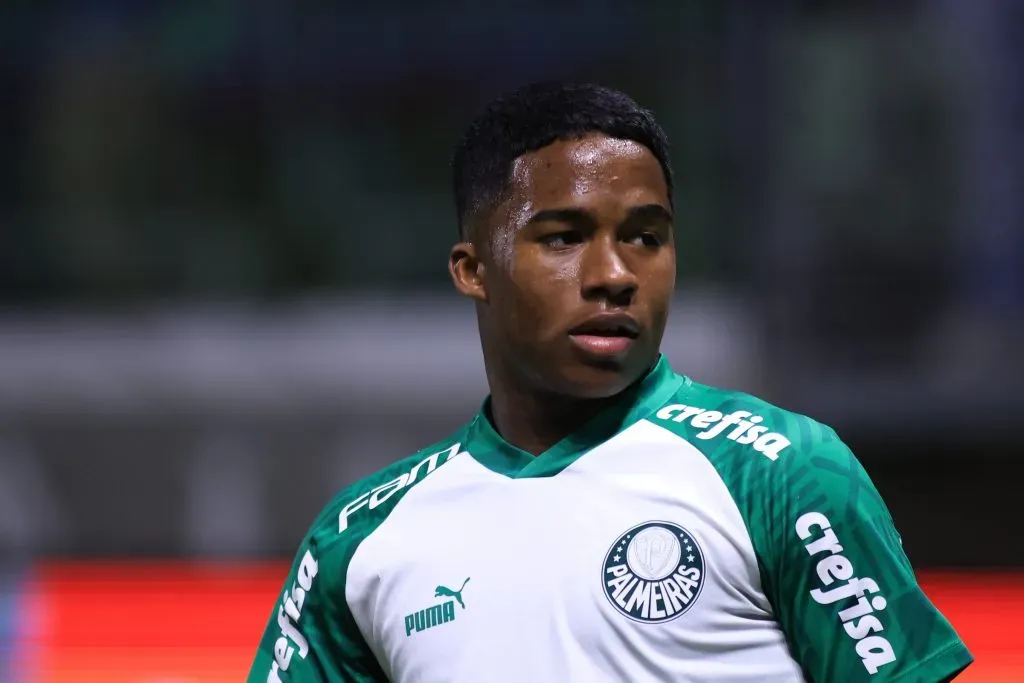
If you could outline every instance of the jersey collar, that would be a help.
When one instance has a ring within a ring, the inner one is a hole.
[[[489,417],[490,396],[486,399],[468,429],[466,448],[475,460],[496,473],[513,478],[546,477],[556,475],[588,451],[609,439],[627,427],[661,407],[688,379],[674,373],[667,359],[662,354],[656,364],[640,383],[623,392],[620,399],[574,433],[569,435],[545,452],[535,456],[516,447],[504,440],[496,431]]]

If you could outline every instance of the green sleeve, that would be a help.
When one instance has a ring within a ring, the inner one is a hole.
[[[297,552],[295,561],[271,615],[248,679],[249,683],[372,683],[388,681],[385,674],[353,618],[346,597],[346,582],[350,562],[357,548],[381,523],[410,489],[459,453],[460,441],[449,439],[433,445],[358,482],[339,493],[320,515]]]
[[[337,530],[332,528],[333,515],[325,514],[323,521],[317,524],[300,547],[282,591],[273,609],[248,678],[248,683],[365,683],[387,680],[354,621],[346,603],[344,579],[353,544],[333,542]]]
[[[972,657],[952,627],[921,590],[887,508],[864,469],[849,448],[831,430],[824,427],[811,442],[773,463],[769,498],[762,499],[764,527],[754,534],[767,592],[792,651],[811,681],[935,683],[948,680],[971,663]]]

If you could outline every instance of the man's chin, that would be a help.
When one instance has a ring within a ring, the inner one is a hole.
[[[575,364],[563,375],[562,382],[565,394],[579,399],[605,399],[610,398],[626,390],[644,375],[646,368],[637,368],[636,362],[630,363],[628,359],[618,360],[605,360],[589,359],[584,362]]]

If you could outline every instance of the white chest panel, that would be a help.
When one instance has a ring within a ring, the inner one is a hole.
[[[763,593],[753,547],[738,508],[716,470],[696,448],[662,427],[642,420],[552,477],[512,479],[490,471],[463,453],[412,489],[377,530],[358,547],[347,573],[347,600],[358,625],[391,679],[400,682],[503,681],[803,681]]]

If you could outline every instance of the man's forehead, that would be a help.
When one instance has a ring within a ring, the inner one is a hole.
[[[539,150],[522,155],[514,162],[511,177],[510,198],[533,205],[563,202],[573,197],[580,197],[595,189],[612,189],[623,190],[640,186],[656,192],[668,192],[660,165],[652,153],[642,143],[600,135],[589,135],[579,139],[557,141]]]
[[[636,161],[649,157],[653,160],[653,154],[643,145],[632,140],[613,138],[600,134],[591,134],[578,139],[558,140],[540,149],[525,153],[513,162],[512,180],[530,181],[539,178],[548,178],[555,172],[556,178],[558,172],[581,172],[612,163],[631,160]]]

